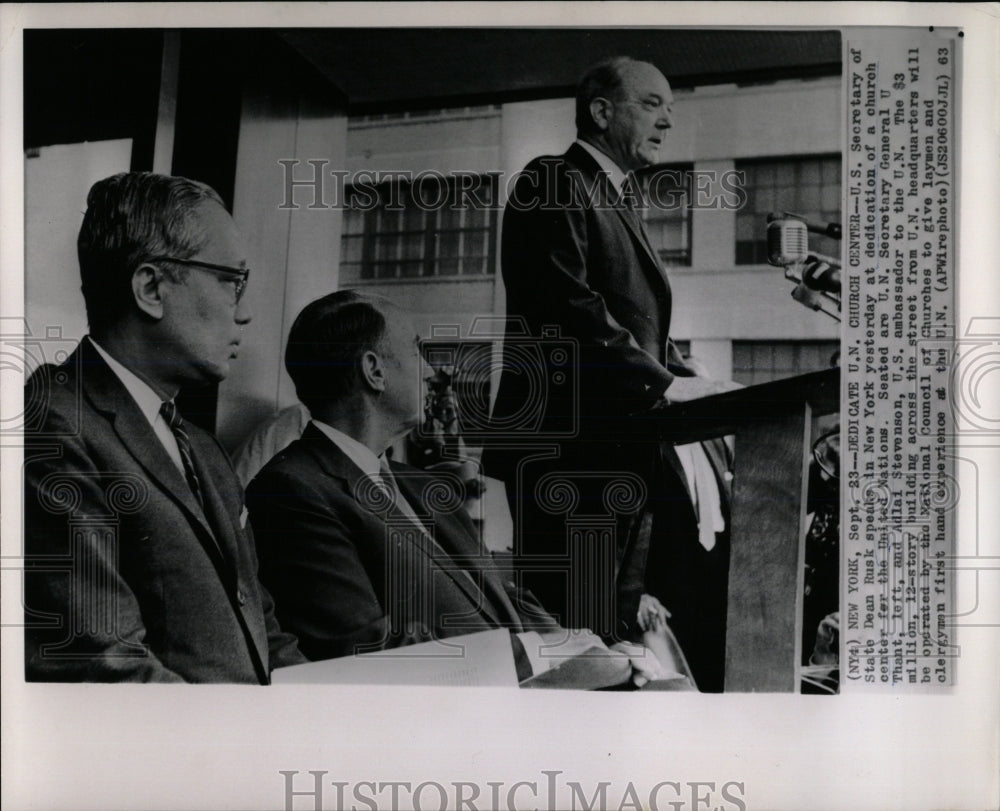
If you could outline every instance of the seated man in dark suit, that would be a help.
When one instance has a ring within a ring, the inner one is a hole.
[[[290,332],[285,361],[300,400],[313,416],[302,437],[276,456],[248,486],[248,499],[260,555],[262,580],[274,594],[281,623],[298,636],[303,651],[310,659],[326,659],[502,627],[511,629],[518,676],[522,680],[566,658],[597,647],[596,658],[620,659],[628,678],[628,663],[621,652],[611,653],[593,633],[561,629],[532,596],[501,575],[457,499],[449,499],[439,476],[386,460],[384,451],[419,422],[422,411],[420,341],[408,316],[385,299],[342,290],[311,303],[299,314]],[[653,654],[639,646],[623,647],[635,664],[637,684],[662,672]]]
[[[251,314],[243,295],[249,273],[243,241],[217,193],[204,184],[178,177],[129,172],[101,180],[91,188],[77,245],[90,334],[62,366],[42,366],[27,382],[25,412],[38,419],[26,432],[24,483],[26,573],[26,678],[38,681],[160,681],[268,683],[271,668],[304,661],[293,637],[280,631],[269,596],[257,581],[257,563],[240,486],[216,438],[181,419],[173,400],[183,386],[217,382],[226,377]]]

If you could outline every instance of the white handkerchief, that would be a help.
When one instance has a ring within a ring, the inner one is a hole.
[[[241,513],[240,518],[240,523],[241,529],[245,529],[248,518],[248,510],[246,506],[244,506]]]

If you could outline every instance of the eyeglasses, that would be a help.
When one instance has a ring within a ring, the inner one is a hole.
[[[167,261],[204,270],[225,276],[234,277],[236,300],[237,304],[241,299],[247,286],[250,272],[250,268],[237,268],[194,260],[177,258],[166,256],[157,256],[149,259],[150,262]]]

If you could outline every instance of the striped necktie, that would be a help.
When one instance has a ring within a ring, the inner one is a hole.
[[[200,482],[193,461],[193,453],[189,437],[184,427],[184,423],[173,401],[165,401],[161,404],[160,412],[170,428],[176,440],[183,464],[185,474],[189,487],[204,510],[204,502]]]
[[[425,525],[413,508],[400,491],[395,476],[389,466],[387,458],[383,455],[379,457],[379,478],[391,494],[396,507],[402,514],[421,529],[423,533],[433,540],[433,536],[429,534]]]

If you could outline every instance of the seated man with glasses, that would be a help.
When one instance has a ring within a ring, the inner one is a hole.
[[[32,681],[163,681],[268,683],[272,668],[304,661],[294,637],[280,631],[269,595],[257,580],[257,562],[241,488],[216,438],[183,420],[173,400],[182,387],[217,383],[227,376],[252,313],[243,297],[249,275],[244,242],[217,193],[206,185],[179,177],[127,172],[93,185],[77,244],[90,333],[60,367],[43,366],[27,381],[24,412],[36,418],[26,431],[24,482],[26,678]]]

